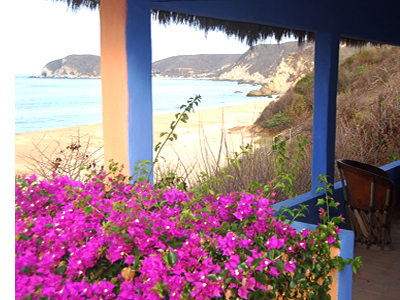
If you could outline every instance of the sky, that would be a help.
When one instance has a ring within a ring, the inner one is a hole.
[[[82,9],[77,12],[70,10],[65,3],[48,0],[13,0],[16,13],[14,19],[15,23],[14,28],[13,54],[16,59],[14,64],[15,74],[39,74],[44,65],[53,60],[60,59],[72,54],[89,54],[100,55],[100,29],[99,12],[86,9]],[[161,25],[152,19],[152,55],[154,61],[178,55],[199,54],[242,54],[250,48],[244,43],[239,42],[235,37],[228,37],[220,32],[209,32],[206,37],[204,31],[198,30],[185,25]],[[268,39],[265,43],[272,43]]]

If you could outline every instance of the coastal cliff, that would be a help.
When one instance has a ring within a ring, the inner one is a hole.
[[[197,55],[181,55],[172,57],[157,61],[152,64],[152,73],[154,77],[173,78],[197,78],[216,79],[223,72],[231,67],[241,56],[241,54],[201,54]]]
[[[100,78],[101,74],[100,67],[100,56],[92,55],[70,55],[64,58],[52,61],[46,64],[41,71],[41,76],[35,76],[33,77],[54,78]]]
[[[273,94],[283,94],[296,85],[299,80],[314,70],[314,53],[315,43],[310,43],[288,54],[279,61],[279,63],[274,65],[269,68],[268,73],[263,82],[262,88],[258,90],[254,90],[248,93],[248,96],[265,96]],[[339,60],[342,61],[360,50],[359,48],[340,45]],[[366,45],[364,48],[368,48]]]
[[[286,56],[299,50],[298,43],[296,42],[286,42],[288,43],[276,44],[264,44],[251,47],[251,48],[242,55],[240,57],[233,66],[229,68],[219,75],[218,79],[223,80],[241,81],[247,83],[260,84],[264,84],[268,82],[268,77],[272,74],[274,70]]]

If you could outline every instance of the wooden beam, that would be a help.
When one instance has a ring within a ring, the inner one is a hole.
[[[151,0],[151,8],[161,10],[178,12],[187,14],[241,22],[246,22],[300,30],[318,32],[334,32],[344,37],[400,46],[400,37],[398,33],[400,26],[400,1],[387,0],[371,1],[355,0],[351,1],[343,0],[331,1],[309,0],[218,0],[166,1]]]

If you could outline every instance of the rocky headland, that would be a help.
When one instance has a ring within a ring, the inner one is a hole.
[[[71,79],[78,78],[101,78],[100,61],[100,56],[94,55],[69,55],[67,57],[49,62],[42,69],[40,75],[34,76],[29,77],[42,78],[67,78]]]

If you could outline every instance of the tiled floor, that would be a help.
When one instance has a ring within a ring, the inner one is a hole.
[[[392,250],[388,251],[374,250],[367,250],[361,246],[356,244],[355,249],[355,257],[362,256],[363,268],[359,269],[358,274],[354,275],[353,282],[353,300],[376,300],[385,299],[390,300],[395,299],[400,300],[400,204],[398,204],[392,220]]]

